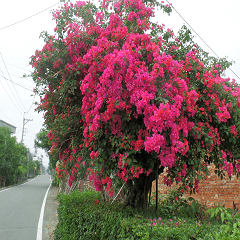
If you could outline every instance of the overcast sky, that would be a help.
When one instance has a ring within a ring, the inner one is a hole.
[[[29,57],[34,54],[36,49],[41,49],[44,43],[39,37],[40,33],[45,30],[53,34],[54,23],[50,14],[51,8],[22,22],[18,22],[54,5],[55,10],[59,5],[57,0],[43,0],[39,1],[33,0],[13,0],[11,1],[1,0],[0,15],[0,115],[0,119],[5,121],[17,127],[15,136],[20,143],[22,137],[23,117],[34,121],[28,121],[25,125],[24,144],[34,153],[34,141],[36,133],[38,133],[42,127],[43,121],[43,114],[34,111],[35,106],[32,103],[38,99],[31,96],[34,83],[30,78],[22,78],[23,75],[31,72],[31,68],[29,65]],[[176,10],[169,16],[163,15],[161,11],[156,13],[157,22],[165,24],[167,28],[171,28],[176,32],[186,22],[175,12],[177,11],[215,52],[220,57],[228,56],[228,60],[232,60],[236,62],[231,68],[240,78],[240,13],[239,15],[240,4],[240,0],[230,0],[226,1],[220,0],[203,0],[199,1],[187,0],[169,0],[173,5]],[[196,36],[195,41],[206,51],[214,55],[208,47]],[[38,156],[44,155],[43,162],[47,168],[48,163],[48,159],[43,151],[38,150]],[[226,73],[226,77],[235,78],[240,84],[240,80],[229,69]],[[17,22],[19,23],[6,28],[4,27]]]

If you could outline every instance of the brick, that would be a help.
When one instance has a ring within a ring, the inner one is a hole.
[[[213,165],[209,166],[210,174],[207,178],[207,180],[200,180],[199,187],[200,192],[192,195],[196,200],[201,201],[211,207],[214,204],[220,204],[218,203],[224,204],[226,208],[233,208],[233,200],[236,206],[240,208],[240,180],[233,176],[231,180],[229,180],[228,175],[224,176],[223,180],[214,173],[215,169]],[[159,194],[163,195],[168,193],[169,190],[173,190],[178,185],[174,184],[170,187],[163,184],[163,180],[166,173],[165,172],[159,176],[158,186],[159,190]],[[153,186],[152,191],[155,192],[156,188],[155,186],[156,182],[153,182]],[[187,192],[183,197],[188,197],[190,196]]]

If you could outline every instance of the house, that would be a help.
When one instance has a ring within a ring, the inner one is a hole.
[[[8,127],[10,129],[11,133],[15,134],[16,132],[16,127],[0,119],[0,127]]]

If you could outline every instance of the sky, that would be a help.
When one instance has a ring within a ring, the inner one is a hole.
[[[24,74],[28,75],[33,70],[29,65],[30,57],[34,54],[37,49],[42,49],[44,42],[38,37],[42,31],[47,31],[52,34],[56,23],[52,20],[51,9],[55,9],[61,4],[56,0],[43,0],[39,1],[27,0],[13,0],[11,1],[1,0],[0,15],[0,119],[9,123],[16,127],[16,137],[19,143],[22,138],[23,118],[26,119],[24,127],[25,129],[23,139],[24,144],[34,153],[34,140],[36,135],[42,127],[44,121],[43,117],[43,113],[38,113],[34,111],[35,107],[34,102],[40,99],[36,96],[34,97],[32,91],[35,85],[31,78],[23,78]],[[167,0],[173,5],[174,9],[170,16],[159,11],[156,12],[155,21],[161,24],[164,23],[167,28],[171,28],[176,32],[180,29],[183,24],[188,24],[194,29],[195,41],[206,51],[215,56],[213,52],[208,48],[209,45],[219,57],[228,57],[228,60],[236,62],[230,69],[226,71],[226,77],[235,78],[240,84],[240,42],[240,13],[239,15],[240,4],[240,0],[203,0],[199,1],[187,0]],[[48,158],[43,150],[38,150],[37,157],[43,155],[43,163],[47,168],[48,164]],[[198,34],[207,44],[207,45],[196,35]],[[71,0],[74,4],[77,1]],[[28,20],[20,21],[26,18]]]

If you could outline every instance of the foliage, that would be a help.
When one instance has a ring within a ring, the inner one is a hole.
[[[65,239],[119,239],[170,239],[211,239],[211,235],[213,232],[218,230],[218,227],[203,223],[201,224],[195,220],[190,218],[175,218],[169,218],[170,214],[164,218],[157,211],[155,217],[151,211],[142,212],[130,207],[124,207],[119,203],[102,202],[100,193],[92,191],[83,191],[85,192],[74,191],[68,195],[60,194],[58,197],[59,201],[58,214],[59,222],[54,232],[54,236],[56,240]]]
[[[23,144],[19,143],[16,141],[16,137],[12,137],[11,134],[10,130],[6,127],[0,127],[0,177],[4,177],[6,180],[5,185],[10,185],[15,183],[17,177],[21,177],[21,175],[24,171],[21,167],[21,162],[27,160],[27,149]]]
[[[52,184],[50,185],[54,186],[59,187],[61,182],[61,178],[60,180],[57,175],[54,175],[54,177],[52,181]]]
[[[221,231],[215,233],[214,235],[216,239],[239,239],[240,237],[240,213],[235,210],[228,208],[227,209],[220,205],[219,206],[213,207],[207,210],[207,213],[211,214],[210,215],[208,220],[209,220],[213,223],[220,223],[221,227]]]
[[[182,197],[182,193],[181,193],[176,189],[175,189],[171,191],[166,195],[159,196],[159,200],[158,205],[159,211],[161,214],[161,216],[176,216],[184,218],[189,218],[194,219],[199,221],[203,221],[207,219],[205,219],[207,209],[205,205],[191,197],[186,198]],[[153,207],[156,205],[156,201],[153,196],[149,204]],[[153,193],[154,197],[155,193]]]
[[[35,143],[35,147],[39,148],[44,149],[49,158],[49,170],[55,169],[56,165],[56,163],[58,160],[58,155],[59,153],[57,152],[49,154],[50,150],[52,146],[52,145],[47,136],[49,132],[49,131],[44,128],[42,128],[39,133],[36,134],[36,138],[34,142]]]
[[[167,29],[162,25],[151,22],[156,7],[160,7],[164,12],[171,13],[171,6],[152,0],[131,0],[101,1],[99,8],[91,2],[76,1],[76,5],[66,1],[59,10],[53,11],[53,18],[56,22],[55,34],[52,36],[45,32],[41,35],[45,41],[43,49],[37,51],[31,58],[31,64],[34,69],[32,76],[37,85],[35,91],[42,97],[37,111],[44,111],[45,125],[49,130],[48,137],[52,144],[51,152],[59,153],[60,165],[57,170],[59,176],[69,175],[69,185],[78,178],[89,176],[98,191],[105,189],[113,196],[114,186],[126,182],[127,193],[126,204],[138,207],[144,207],[153,180],[167,167],[168,175],[164,180],[166,184],[171,185],[173,181],[180,183],[181,190],[198,191],[198,181],[208,173],[208,164],[214,163],[217,169],[216,173],[222,177],[227,172],[230,178],[234,174],[238,175],[240,168],[239,134],[240,128],[240,88],[236,82],[221,77],[224,70],[231,64],[224,59],[209,57],[193,40],[191,33],[184,25],[175,36],[171,29]]]

